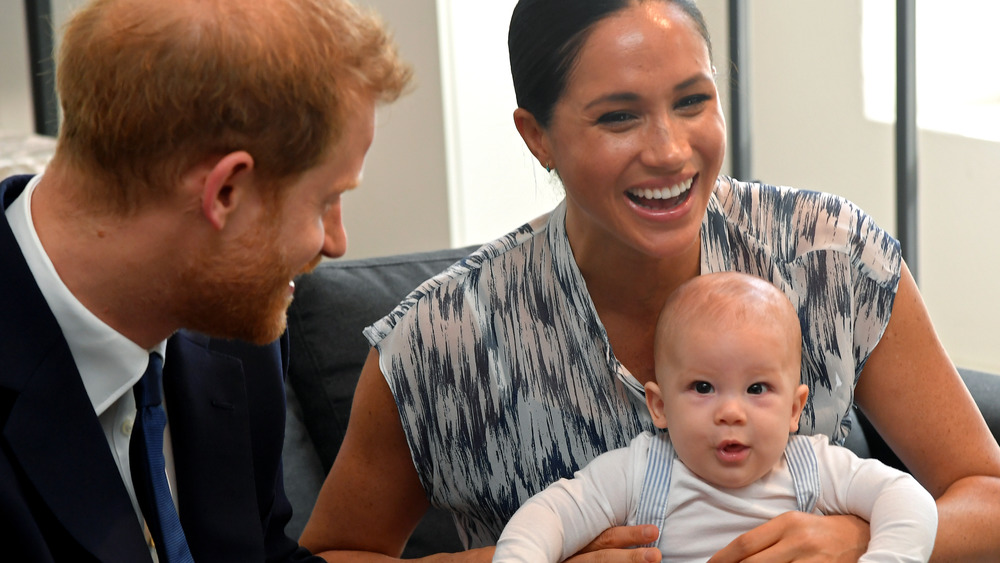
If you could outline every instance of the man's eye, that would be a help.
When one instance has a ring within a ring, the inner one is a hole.
[[[766,385],[762,383],[755,383],[748,387],[747,392],[752,395],[763,394],[767,389]]]
[[[713,386],[709,383],[704,381],[694,382],[693,388],[697,393],[702,394],[707,394],[713,392]]]

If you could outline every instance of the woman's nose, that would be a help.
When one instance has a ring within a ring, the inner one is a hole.
[[[642,154],[642,163],[652,168],[675,170],[681,168],[690,156],[690,145],[682,128],[677,127],[668,116],[656,120],[649,124],[649,128]]]

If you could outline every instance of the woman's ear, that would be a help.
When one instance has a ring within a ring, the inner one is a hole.
[[[796,388],[793,399],[793,407],[789,432],[792,433],[797,432],[799,425],[799,421],[800,417],[808,398],[809,390],[808,385],[802,384]]]
[[[254,165],[253,157],[245,151],[235,151],[220,158],[202,178],[200,189],[202,213],[215,229],[221,230],[247,193],[255,187],[252,185]]]
[[[658,385],[654,380],[646,383],[644,387],[646,404],[654,424],[658,428],[663,429],[667,429],[667,421],[664,412],[664,402]]]
[[[525,144],[538,161],[542,167],[549,169],[557,167],[552,159],[548,144],[547,134],[545,130],[537,121],[533,114],[523,108],[517,108],[513,115],[515,126]]]

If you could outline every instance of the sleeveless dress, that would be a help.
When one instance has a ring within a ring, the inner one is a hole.
[[[560,478],[568,477],[601,453],[628,445],[635,435],[655,429],[646,409],[641,385],[615,357],[575,261],[565,232],[565,201],[553,211],[488,244],[415,289],[390,314],[364,330],[367,338],[379,351],[381,369],[396,400],[415,468],[431,503],[454,513],[461,538],[469,549],[494,544],[510,516],[531,496]],[[899,244],[850,201],[833,195],[719,178],[701,227],[701,273],[738,270],[770,281],[788,296],[799,313],[803,337],[802,378],[811,393],[800,422],[800,434],[826,434],[841,444],[850,429],[847,414],[852,403],[854,383],[887,325],[901,272]]]

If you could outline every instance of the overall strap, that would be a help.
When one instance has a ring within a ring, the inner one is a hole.
[[[787,464],[792,477],[799,511],[809,513],[813,511],[820,495],[821,487],[817,457],[809,438],[805,436],[793,435],[790,439],[785,451]]]
[[[650,443],[647,460],[647,465],[637,509],[636,525],[652,524],[662,531],[667,511],[668,494],[670,486],[672,468],[674,457],[674,451],[667,432],[661,431],[655,434]],[[652,548],[657,545],[658,539],[645,545]]]

